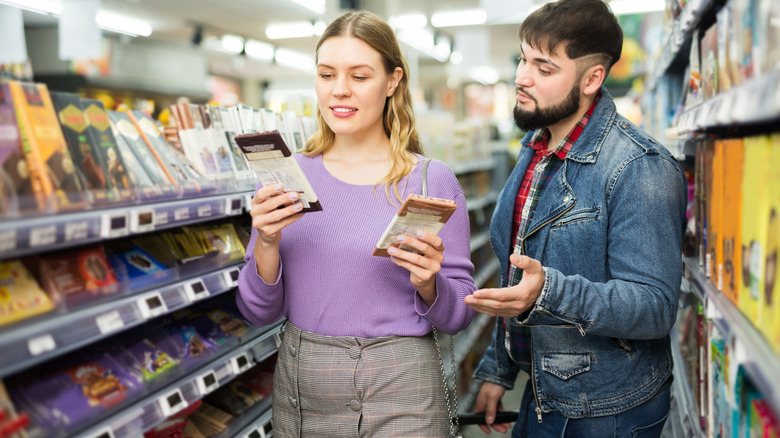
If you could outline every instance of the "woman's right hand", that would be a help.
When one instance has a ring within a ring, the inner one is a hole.
[[[252,207],[250,211],[252,218],[252,226],[259,232],[256,245],[269,246],[277,246],[281,238],[281,232],[283,228],[293,223],[302,217],[301,211],[303,206],[299,200],[299,194],[295,192],[285,192],[280,184],[261,187],[255,194],[252,200]]]

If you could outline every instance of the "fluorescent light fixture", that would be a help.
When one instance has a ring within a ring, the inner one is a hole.
[[[40,14],[46,14],[61,15],[63,8],[61,2],[54,0],[0,0],[0,4],[12,6]]]
[[[440,36],[437,41],[434,49],[437,60],[444,62],[450,57],[451,51],[451,43],[450,39],[446,37]]]
[[[481,9],[470,9],[468,10],[449,11],[434,13],[431,18],[431,24],[435,27],[442,27],[463,26],[483,24],[486,22],[487,16],[485,11]]]
[[[302,6],[320,15],[324,14],[326,10],[326,0],[291,0],[292,2]]]
[[[645,0],[641,1],[633,0],[615,0],[608,3],[614,15],[620,15],[637,14],[653,12],[659,12],[665,9],[665,0]]]
[[[397,29],[417,29],[426,27],[428,23],[427,18],[424,14],[405,14],[403,15],[395,16],[389,18],[388,23],[392,28]]]
[[[277,64],[296,69],[313,72],[315,64],[313,58],[309,55],[283,48],[277,48],[275,55],[275,60]]]
[[[106,30],[120,33],[132,36],[141,36],[148,37],[152,32],[152,28],[147,22],[130,18],[126,16],[101,10],[97,14],[95,19],[98,26]]]
[[[247,56],[251,58],[269,62],[273,61],[275,47],[270,44],[252,39],[248,39],[244,46],[245,51]]]
[[[428,28],[412,28],[408,29],[405,29],[398,32],[398,39],[421,52],[428,53],[434,49],[434,39],[432,30]]]
[[[315,36],[321,36],[324,32],[326,28],[326,23],[323,21],[319,20],[313,23],[313,31]]]
[[[314,27],[312,23],[308,22],[291,22],[293,23],[273,24],[267,26],[265,31],[266,35],[269,39],[284,39],[293,38],[310,37],[314,35]]]
[[[473,79],[483,84],[494,84],[498,82],[499,78],[498,72],[494,68],[487,66],[480,66],[476,67],[473,67],[468,70],[468,75]]]
[[[457,51],[453,51],[451,54],[449,59],[451,64],[456,65],[460,65],[463,61],[463,56],[461,52]]]
[[[244,50],[244,39],[239,36],[230,34],[226,34],[221,37],[221,43],[222,49],[230,53],[239,54]]]

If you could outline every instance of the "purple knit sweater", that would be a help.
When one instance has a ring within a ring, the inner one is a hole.
[[[323,207],[323,211],[307,213],[299,220],[283,230],[280,245],[280,273],[274,284],[268,284],[257,274],[254,249],[257,232],[254,228],[246,255],[246,264],[240,273],[237,300],[238,306],[244,316],[258,326],[268,325],[285,316],[295,325],[304,330],[330,336],[352,336],[370,338],[393,335],[420,336],[429,333],[432,324],[445,333],[453,334],[467,327],[475,312],[463,302],[464,297],[475,290],[469,244],[469,221],[464,194],[453,172],[440,161],[432,160],[427,170],[428,196],[455,200],[458,208],[439,234],[445,245],[444,259],[441,270],[436,277],[437,299],[429,309],[410,282],[410,273],[384,257],[371,256],[372,250],[399,206],[388,203],[382,186],[348,184],[336,178],[325,169],[321,156],[311,157],[295,154]],[[409,192],[420,193],[422,160],[411,174],[398,183],[403,200]]]

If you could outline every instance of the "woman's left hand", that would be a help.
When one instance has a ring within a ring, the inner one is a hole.
[[[397,236],[397,242],[410,247],[420,252],[421,254],[403,250],[394,244],[388,250],[394,263],[410,271],[410,282],[418,291],[425,302],[430,307],[436,299],[436,275],[441,269],[441,264],[444,259],[444,245],[441,238],[419,230],[415,236],[401,234]]]

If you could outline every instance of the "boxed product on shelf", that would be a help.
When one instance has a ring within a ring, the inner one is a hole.
[[[119,293],[124,289],[111,265],[105,251],[102,247],[89,247],[40,257],[37,272],[43,284],[49,295],[61,301],[68,307],[78,305],[102,297]]]
[[[175,274],[170,270],[159,262],[150,254],[142,248],[129,242],[119,242],[110,244],[112,251],[116,254],[115,258],[110,259],[110,261],[117,263],[121,263],[123,271],[127,273],[129,289],[136,291],[145,289],[153,285],[165,283],[175,278]],[[113,267],[117,269],[116,263]]]
[[[17,414],[14,404],[9,395],[2,380],[0,380],[0,437],[5,438],[28,438],[25,430],[28,425],[30,420],[28,414],[24,412]]]
[[[769,194],[765,253],[764,254],[764,287],[761,293],[762,302],[759,309],[760,330],[774,350],[780,353],[780,322],[778,318],[780,314],[780,281],[778,277],[778,254],[780,243],[780,194],[780,134],[773,134],[770,138],[771,152],[770,175],[768,181],[768,190]]]
[[[36,280],[21,261],[16,260],[0,261],[0,327],[7,324],[54,310],[55,304],[46,292],[41,288]]]
[[[726,392],[726,379],[724,370],[724,366],[726,351],[726,345],[723,338],[717,338],[711,339],[710,376],[710,388],[712,408],[710,412],[711,417],[710,422],[714,436],[725,437],[732,430],[731,425],[731,412],[727,409]]]
[[[238,133],[237,129],[234,124],[227,107],[219,107],[218,109],[225,136],[228,142],[231,162],[239,187],[245,187],[249,189],[253,189],[256,183],[252,172],[244,156],[234,138]]]
[[[208,338],[201,336],[195,328],[186,324],[178,325],[174,323],[166,326],[162,329],[175,345],[179,355],[177,359],[187,367],[200,363],[202,359],[215,350],[215,345]],[[153,338],[159,337],[159,334],[152,334]]]
[[[187,417],[195,426],[200,432],[206,436],[215,436],[227,428],[231,420],[235,417],[206,401],[194,412]]]
[[[757,399],[752,402],[751,408],[750,437],[761,438],[776,438],[780,437],[780,424],[773,414],[769,405],[765,399]]]
[[[20,212],[28,212],[38,210],[27,164],[22,148],[20,132],[8,83],[0,81],[0,132],[3,132],[0,136],[0,217],[16,216]]]
[[[701,62],[699,38],[699,30],[697,29],[693,31],[691,47],[689,57],[688,88],[688,93],[686,97],[686,107],[693,107],[703,100],[701,89]]]
[[[735,29],[733,11],[733,5],[728,1],[720,10],[717,15],[718,43],[718,92],[723,92],[738,84],[739,79],[735,62],[737,57],[731,52],[736,51],[736,42],[739,40],[734,36]],[[737,74],[736,78],[732,75]]]
[[[148,382],[157,379],[178,366],[179,362],[177,358],[180,354],[172,340],[166,336],[161,335],[157,338],[155,343],[146,337],[125,348],[123,348],[121,352],[115,353],[117,359],[129,370],[134,373],[139,380]]]
[[[86,202],[83,185],[79,176],[75,171],[73,160],[66,143],[46,85],[40,84],[9,81],[9,86],[16,113],[26,160],[38,209],[42,211],[55,210],[77,210],[85,208]]]
[[[197,105],[181,102],[171,106],[171,112],[176,125],[183,152],[201,173],[212,176],[218,174],[216,159],[209,147],[209,139],[207,134],[204,129],[200,114],[197,110]]]
[[[723,213],[722,227],[723,279],[721,291],[736,306],[738,302],[739,285],[741,281],[742,251],[740,247],[741,237],[742,197],[742,190],[744,151],[743,139],[722,140],[724,147],[723,164]]]
[[[702,94],[704,100],[710,99],[717,95],[719,87],[718,82],[718,27],[716,23],[705,31],[700,44],[701,54],[701,71],[702,77],[701,84]]]
[[[37,426],[45,430],[64,428],[70,430],[83,424],[89,420],[122,403],[133,398],[142,391],[142,386],[135,376],[110,355],[105,353],[84,361],[77,365],[57,370],[49,374],[32,376],[10,389],[12,397],[17,404],[25,408],[30,414]]]
[[[723,287],[722,234],[723,206],[724,146],[723,142],[717,141],[710,143],[711,153],[711,158],[706,164],[708,168],[705,185],[707,190],[708,208],[706,221],[707,225],[707,247],[706,264],[707,274],[717,289],[721,291]]]
[[[739,65],[739,82],[742,83],[750,79],[754,76],[754,60],[753,56],[755,35],[754,37],[756,4],[758,0],[733,0],[733,7],[734,19],[737,29],[736,39],[738,40],[737,49],[737,57]]]
[[[766,51],[766,64],[768,69],[776,68],[777,64],[780,63],[780,45],[773,43],[779,41],[780,41],[780,4],[775,1],[767,1],[770,5],[767,18],[768,22],[767,37],[767,41],[771,43],[764,48]]]
[[[230,146],[221,120],[221,114],[217,106],[204,104],[199,106],[203,122],[203,128],[206,132],[209,148],[216,162],[216,173],[214,176],[218,179],[225,179],[229,180],[237,178],[234,173],[229,150]]]

